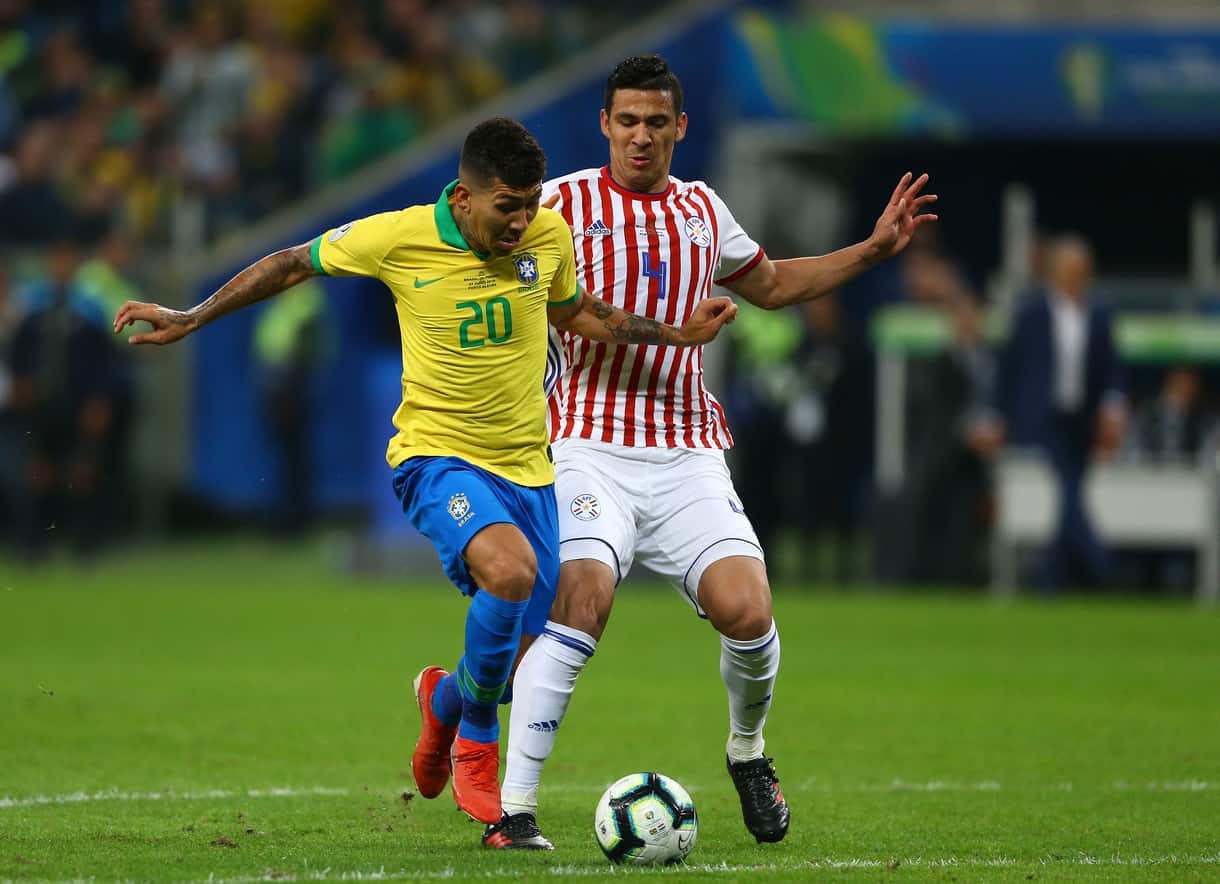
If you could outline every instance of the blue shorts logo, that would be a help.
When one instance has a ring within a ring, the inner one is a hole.
[[[449,513],[460,526],[465,524],[472,515],[470,504],[467,496],[463,493],[459,493],[452,496],[449,501],[447,509]]]
[[[539,278],[538,265],[536,257],[531,254],[526,254],[515,259],[514,263],[516,268],[517,276],[518,280],[523,284],[529,286],[537,285]]]

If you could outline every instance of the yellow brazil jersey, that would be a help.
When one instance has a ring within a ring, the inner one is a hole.
[[[452,217],[448,201],[457,181],[447,187],[436,203],[370,216],[328,231],[311,244],[314,267],[323,274],[375,276],[390,288],[400,324],[403,357],[402,402],[392,419],[397,431],[388,445],[387,460],[393,468],[412,456],[456,456],[520,485],[538,487],[554,482],[554,470],[547,453],[546,402],[543,387],[547,341],[547,307],[572,303],[578,295],[571,231],[558,213],[542,208],[513,253],[502,257],[474,252],[466,243]]]

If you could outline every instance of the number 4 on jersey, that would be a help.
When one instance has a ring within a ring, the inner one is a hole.
[[[652,255],[645,250],[642,254],[642,275],[649,280],[656,279],[658,284],[657,300],[665,300],[667,287],[667,263],[657,258],[655,265]],[[651,293],[651,282],[649,282],[649,292]]]

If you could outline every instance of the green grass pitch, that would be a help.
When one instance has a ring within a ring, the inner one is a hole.
[[[217,544],[121,555],[86,572],[64,565],[31,572],[0,560],[0,880],[55,879],[222,881],[638,878],[908,881],[1199,881],[1220,879],[1220,618],[1184,603],[1083,599],[997,605],[981,597],[776,590],[784,657],[767,739],[794,815],[791,833],[781,845],[756,845],[744,829],[723,760],[726,719],[716,637],[675,594],[630,582],[623,588],[605,640],[582,679],[543,784],[540,823],[558,847],[552,854],[504,854],[479,848],[480,828],[457,812],[450,798],[410,799],[409,753],[418,729],[409,681],[425,663],[454,664],[466,603],[440,579],[368,579],[335,573],[314,548]],[[690,789],[700,815],[699,839],[686,868],[613,871],[592,840],[592,814],[602,788],[621,775],[644,768],[665,771]]]

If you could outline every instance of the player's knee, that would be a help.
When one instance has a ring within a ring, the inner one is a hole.
[[[484,566],[485,584],[484,588],[499,597],[515,601],[530,598],[537,574],[537,562],[532,550],[526,550],[500,554]]]
[[[576,560],[562,565],[559,589],[551,614],[551,619],[561,624],[586,633],[595,639],[599,639],[606,626],[613,603],[614,591],[614,575],[605,564],[590,560]]]
[[[612,601],[612,597],[604,597],[599,593],[593,592],[577,600],[575,604],[569,606],[565,624],[586,633],[596,639],[600,639],[608,620]]]
[[[754,608],[743,613],[738,619],[735,634],[731,638],[744,641],[760,638],[769,632],[773,621],[771,612],[769,608],[764,610]]]
[[[738,641],[749,641],[767,635],[773,622],[771,606],[756,599],[745,597],[741,597],[728,604],[722,604],[717,611],[707,611],[708,615],[717,631],[728,638]]]

